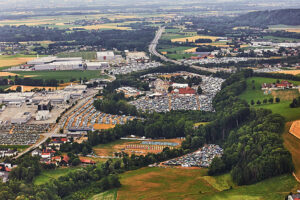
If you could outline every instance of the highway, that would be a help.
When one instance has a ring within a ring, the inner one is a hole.
[[[182,65],[182,63],[178,61],[170,59],[169,59],[163,55],[157,52],[156,48],[159,40],[161,38],[162,34],[165,30],[165,27],[159,27],[154,38],[150,44],[149,47],[149,52],[154,55],[161,58],[163,61],[167,62],[171,62],[178,65]],[[227,71],[228,73],[228,69],[222,68],[208,68],[192,65],[188,65],[191,67],[198,70],[206,71],[210,72],[215,73],[218,71]]]

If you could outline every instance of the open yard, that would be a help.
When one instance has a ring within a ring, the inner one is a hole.
[[[263,181],[259,183],[247,186],[235,186],[232,182],[229,174],[213,177],[206,175],[207,171],[204,169],[193,169],[159,168],[143,168],[135,171],[130,171],[120,175],[120,179],[122,186],[118,191],[118,200],[129,199],[187,199],[191,200],[195,199],[208,200],[265,200],[282,200],[291,190],[295,191],[298,185],[292,175],[284,175]]]
[[[174,148],[173,147],[173,146],[166,145],[142,144],[143,141],[133,140],[116,140],[116,141],[106,144],[101,144],[94,147],[93,150],[97,155],[102,156],[113,156],[114,151],[115,152],[119,152],[123,151],[129,154],[144,155],[151,152],[152,153],[158,153],[162,151],[164,147]],[[179,147],[181,143],[184,140],[178,139],[163,139],[159,140],[148,140],[144,142],[162,142],[177,143],[179,144],[175,147]]]

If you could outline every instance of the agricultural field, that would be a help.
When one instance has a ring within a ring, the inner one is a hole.
[[[281,37],[269,36],[264,36],[263,39],[267,39],[273,42],[299,42],[300,40],[300,39],[288,38]]]
[[[96,52],[64,52],[57,54],[57,57],[61,58],[62,57],[81,57],[85,60],[95,60],[97,57]]]
[[[296,26],[282,25],[271,25],[273,26],[269,26],[269,30],[277,31],[280,30],[284,30],[288,32],[291,32],[300,33],[300,26]]]
[[[187,53],[183,54],[166,54],[165,56],[168,58],[176,60],[187,59],[193,56],[198,56],[195,54],[190,54]]]
[[[34,182],[35,185],[40,185],[46,183],[50,180],[53,179],[57,179],[61,176],[68,174],[68,173],[76,170],[80,168],[81,167],[69,167],[67,168],[60,168],[52,170],[46,170],[42,171],[40,175],[35,178],[33,182]]]
[[[19,54],[15,55],[0,55],[0,68],[4,69],[6,67],[19,65],[24,64],[29,61],[33,60],[37,57],[34,55],[26,55]]]
[[[33,89],[37,89],[42,90],[44,89],[48,91],[49,90],[53,91],[62,89],[65,87],[50,87],[34,86],[22,86],[23,87],[23,92],[29,92],[33,90]],[[20,86],[22,85],[12,85],[14,86],[10,86],[10,87],[6,89],[15,90],[16,90],[18,86]]]
[[[143,168],[135,171],[130,171],[120,175],[120,179],[122,186],[118,191],[118,200],[129,199],[181,199],[226,200],[241,200],[239,199],[248,200],[282,200],[291,190],[296,190],[297,183],[292,175],[284,175],[272,178],[252,185],[244,186],[236,186],[232,181],[229,174],[211,177],[212,176],[207,176],[207,169],[188,169],[166,168]]]
[[[185,41],[191,42],[195,42],[195,40],[200,39],[210,39],[214,42],[220,37],[211,36],[197,35],[195,36],[189,37],[187,37],[172,39],[171,42],[187,42]]]
[[[75,71],[24,71],[12,72],[18,74],[22,77],[28,76],[32,76],[33,79],[43,79],[47,80],[52,79],[63,80],[64,82],[68,82],[71,80],[69,79],[74,79],[79,80],[80,78],[84,79],[85,78],[89,79],[87,80],[94,78],[107,78],[107,76],[106,75],[102,75],[100,71],[77,71],[73,70]]]
[[[181,143],[184,140],[178,139],[165,139],[161,140],[148,140],[143,142],[161,142],[178,143],[178,145],[173,147],[174,146],[163,145],[143,144],[141,143],[144,141],[130,140],[117,140],[113,142],[106,144],[100,144],[94,147],[93,150],[97,155],[102,156],[113,156],[114,152],[120,152],[122,151],[130,155],[134,153],[134,154],[139,155],[145,155],[148,153],[157,153],[161,152],[164,148],[168,146],[170,149],[179,147]]]
[[[295,173],[296,177],[300,180],[300,156],[299,158],[300,152],[300,139],[298,138],[297,138],[289,132],[291,126],[293,122],[287,122],[285,126],[285,130],[283,135],[284,143],[285,148],[288,149],[291,154],[295,169]],[[298,116],[299,118],[299,115]]]
[[[281,70],[283,71],[273,72],[276,73],[290,74],[293,75],[299,75],[300,74],[300,70]]]

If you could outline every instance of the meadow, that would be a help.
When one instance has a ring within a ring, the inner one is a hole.
[[[270,27],[269,25],[269,30],[273,30],[275,31],[280,30],[284,30],[288,32],[293,32],[300,33],[300,26],[296,26],[282,25],[271,25]]]
[[[62,80],[65,82],[68,82],[72,79],[76,79],[76,80],[87,78],[88,80],[94,78],[106,78],[109,76],[103,75],[102,75],[100,71],[84,71],[75,70],[71,71],[24,71],[12,72],[18,74],[22,77],[25,76],[32,76],[33,79],[43,79],[47,80],[51,79]]]
[[[254,100],[255,104],[259,99],[261,102],[265,99],[273,98],[278,97],[281,99],[280,103],[274,103],[272,104],[270,103],[258,105],[254,105],[254,107],[259,108],[263,108],[272,110],[273,113],[277,113],[280,114],[285,117],[287,121],[291,121],[299,118],[300,116],[300,108],[290,108],[289,105],[291,103],[292,99],[298,96],[299,92],[296,90],[283,90],[274,92],[270,94],[265,95],[261,89],[261,85],[264,83],[273,83],[277,81],[277,79],[258,77],[247,78],[247,87],[245,91],[239,96],[240,98],[245,100],[250,104],[251,100]],[[300,81],[289,81],[291,82],[295,85],[300,85]],[[255,87],[255,89],[253,89],[253,84]],[[251,82],[254,81],[254,83]]]
[[[226,174],[212,177],[207,175],[207,169],[188,169],[166,168],[143,168],[136,170],[127,172],[120,175],[120,179],[122,186],[118,191],[118,200],[129,199],[185,199],[222,200],[226,199],[231,200],[266,200],[270,199],[275,200],[282,200],[291,191],[296,189],[297,183],[292,175],[284,175],[265,180],[256,184],[245,186],[236,186],[232,181],[229,174]]]
[[[48,182],[52,179],[57,179],[61,176],[65,175],[80,168],[81,167],[69,167],[67,168],[62,168],[51,170],[46,170],[42,171],[40,175],[35,178],[33,182],[34,182],[35,185],[39,185],[44,184]]]
[[[282,37],[268,36],[264,36],[263,39],[267,39],[272,41],[273,42],[287,42],[285,41],[290,42],[295,42],[293,41],[298,42],[300,41],[300,39],[288,38]]]

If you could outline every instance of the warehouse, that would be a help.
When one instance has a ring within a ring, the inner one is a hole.
[[[89,70],[100,70],[106,68],[110,67],[109,66],[108,62],[87,62],[85,63],[86,65],[86,69]]]
[[[102,61],[111,61],[115,59],[115,56],[113,51],[100,51],[102,52],[97,52],[97,60]]]

